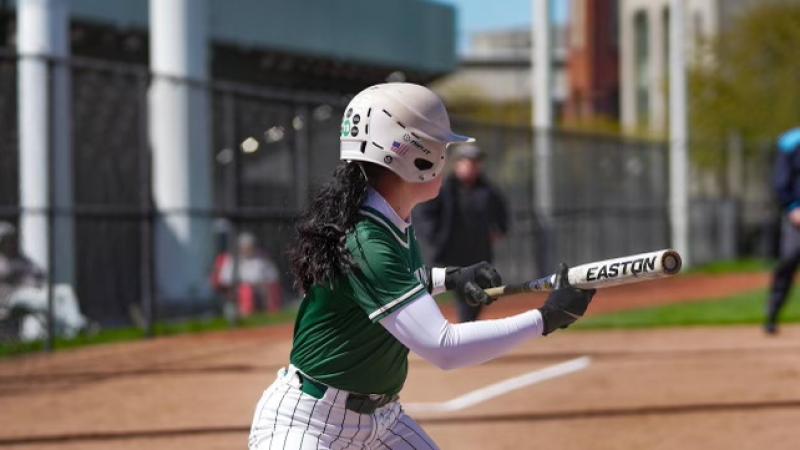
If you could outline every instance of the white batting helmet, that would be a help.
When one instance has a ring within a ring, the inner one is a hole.
[[[347,106],[342,123],[340,139],[340,159],[351,161],[365,161],[388,168],[408,182],[425,182],[433,179],[442,172],[445,162],[446,147],[451,143],[474,142],[473,138],[455,134],[451,131],[448,114],[440,98],[426,87],[409,83],[386,83],[370,87],[357,94]]]

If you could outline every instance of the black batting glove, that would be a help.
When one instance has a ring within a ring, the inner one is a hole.
[[[496,269],[487,262],[484,261],[467,267],[450,267],[446,268],[445,279],[445,288],[448,290],[455,290],[469,304],[473,306],[487,305],[495,301],[482,290],[502,285],[502,278]]]
[[[586,290],[573,287],[569,284],[568,275],[569,268],[565,263],[561,263],[556,277],[555,290],[551,292],[546,302],[539,310],[542,315],[544,328],[543,335],[547,335],[560,328],[567,328],[584,314],[596,290],[592,289]]]

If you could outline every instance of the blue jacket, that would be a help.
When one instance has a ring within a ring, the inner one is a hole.
[[[779,152],[774,173],[773,183],[780,204],[784,211],[788,212],[796,208],[800,207],[800,127],[791,130],[785,133],[778,139],[777,144]]]

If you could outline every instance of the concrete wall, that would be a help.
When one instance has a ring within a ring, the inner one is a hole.
[[[532,92],[531,49],[531,37],[530,28],[487,31],[476,33],[471,37],[472,43],[470,53],[464,56],[457,70],[439,80],[433,85],[435,90],[447,100],[467,93],[491,102],[501,103],[530,101]],[[565,28],[555,28],[552,33],[552,97],[557,104],[562,104],[567,98],[568,88],[566,33]]]

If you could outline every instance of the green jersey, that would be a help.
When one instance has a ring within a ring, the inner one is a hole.
[[[336,388],[364,394],[398,394],[406,380],[408,349],[388,332],[378,321],[427,293],[427,274],[412,227],[408,224],[403,231],[398,225],[399,219],[380,196],[373,192],[360,211],[361,217],[355,228],[347,237],[347,246],[357,264],[351,272],[334,280],[331,286],[314,285],[307,293],[301,304],[295,325],[291,362],[305,374],[318,381]]]

